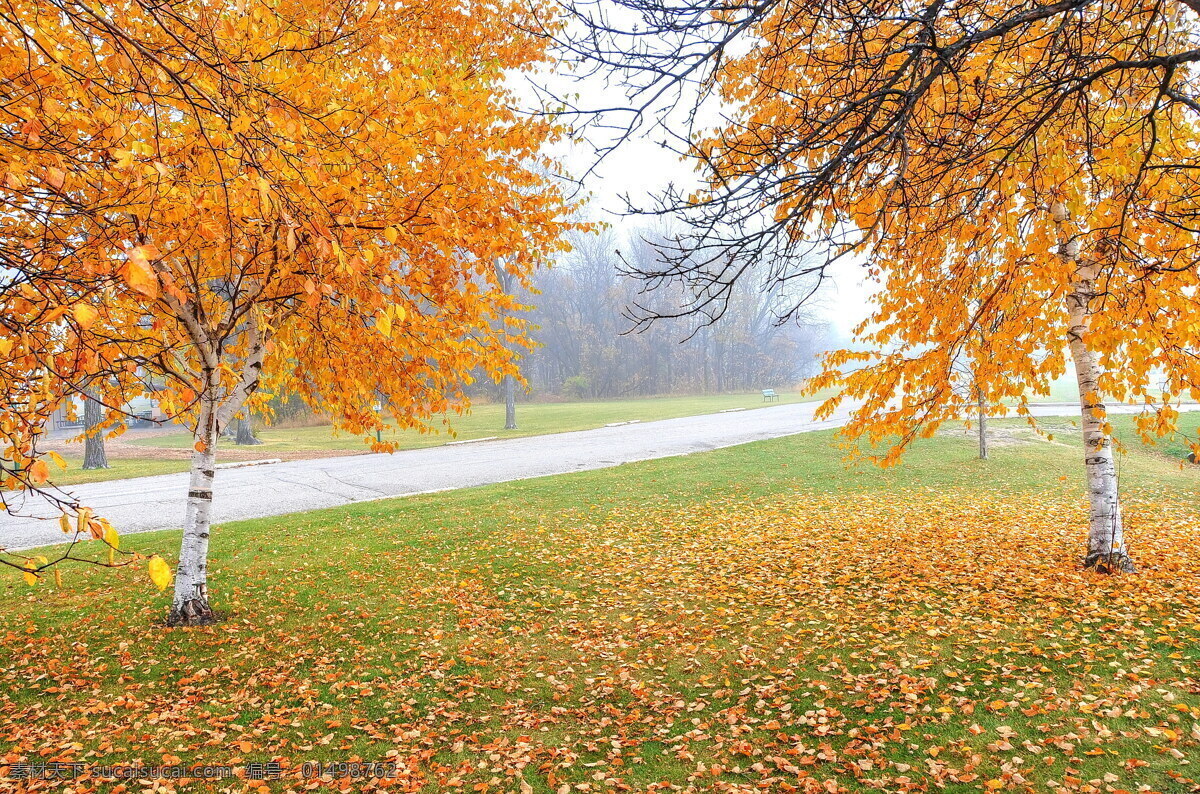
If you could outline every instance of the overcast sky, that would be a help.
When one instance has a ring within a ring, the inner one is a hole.
[[[626,195],[635,206],[652,205],[652,197],[672,182],[678,185],[697,184],[689,165],[679,162],[677,155],[645,139],[630,140],[606,158],[585,184],[593,196],[591,205],[593,218],[606,220],[619,229],[623,224],[621,214],[626,205],[621,196]],[[849,262],[839,262],[833,278],[822,287],[815,313],[822,317],[842,337],[848,339],[854,326],[868,315],[870,290],[864,285],[862,268]],[[585,147],[575,147],[567,156],[568,165],[576,168],[591,162],[592,152]],[[628,217],[626,223],[637,226],[641,219]]]

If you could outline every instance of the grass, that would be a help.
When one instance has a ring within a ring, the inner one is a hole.
[[[561,791],[657,790],[724,791],[1135,791],[1188,792],[1198,751],[1200,624],[1199,537],[1200,472],[1156,450],[1134,447],[1122,463],[1137,576],[1106,579],[1077,571],[1084,514],[1075,439],[1030,440],[1009,420],[989,462],[974,460],[971,438],[948,434],[921,443],[897,469],[844,469],[825,432],[602,470],[220,526],[213,534],[211,577],[225,622],[208,629],[169,632],[154,625],[167,606],[140,569],[66,571],[66,589],[30,588],[11,575],[0,588],[0,739],[11,755],[105,762],[242,764],[250,760],[395,762],[400,773],[392,790]],[[170,557],[179,533],[163,532],[126,537],[125,546]],[[361,779],[342,788],[367,791],[374,783]]]
[[[664,397],[556,403],[519,403],[518,408],[518,430],[504,430],[504,405],[492,403],[477,403],[467,415],[445,417],[432,425],[432,432],[391,429],[383,434],[384,440],[397,442],[399,450],[441,445],[451,441],[497,437],[510,438],[593,429],[615,422],[650,421],[719,412],[724,410],[768,407],[758,392],[734,394]],[[259,429],[258,436],[262,444],[252,447],[223,446],[254,457],[301,456],[306,452],[354,454],[369,449],[364,439],[335,431],[329,424],[312,427]],[[67,456],[71,467],[55,477],[56,484],[67,485],[186,471],[187,461],[159,459],[149,455],[111,459],[111,469],[82,472],[77,463],[78,456]],[[131,446],[185,450],[194,444],[191,435],[183,431],[147,438],[125,438]],[[1032,398],[1032,402],[1073,402],[1078,394],[1073,380],[1064,377],[1052,383],[1050,396]],[[779,404],[825,400],[836,392],[826,388],[810,396],[802,396],[797,389],[779,389]],[[1175,451],[1187,455],[1187,448],[1177,441]]]
[[[95,482],[182,472],[188,469],[189,463],[185,460],[166,460],[150,458],[110,458],[108,469],[82,470],[82,456],[74,455],[63,455],[68,466],[66,470],[54,472],[53,480],[56,485],[67,486]]]
[[[657,420],[706,414],[728,409],[765,407],[761,393],[751,393],[555,403],[518,403],[518,430],[504,430],[505,413],[504,404],[482,403],[474,406],[468,415],[447,417],[444,424],[436,423],[434,433],[392,429],[383,433],[383,441],[397,441],[400,450],[440,445],[455,440],[468,440],[494,436],[510,438],[592,429],[616,422]],[[310,450],[344,450],[357,453],[366,447],[361,438],[336,433],[330,426],[298,428],[265,428],[258,433],[263,445],[253,448],[264,453]],[[191,447],[193,442],[190,434],[180,433],[132,441],[137,445],[183,449]],[[780,390],[779,404],[810,401],[794,391]]]

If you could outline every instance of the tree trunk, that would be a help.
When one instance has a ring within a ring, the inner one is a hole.
[[[240,445],[258,445],[263,443],[253,435],[251,420],[247,415],[238,419],[236,430],[235,444]]]
[[[986,405],[982,388],[977,387],[978,430],[979,452],[979,460],[988,460],[987,419]]]
[[[516,390],[515,383],[515,379],[510,375],[505,375],[502,382],[506,409],[505,430],[513,430],[517,429],[516,417],[515,394]]]
[[[83,420],[85,433],[83,469],[88,470],[109,468],[104,441],[104,432],[95,430],[103,421],[103,407],[95,396],[85,392],[83,396],[84,407],[83,412]]]
[[[1079,266],[1067,300],[1067,307],[1070,318],[1068,340],[1075,367],[1080,398],[1086,477],[1089,500],[1089,529],[1087,554],[1083,565],[1105,572],[1135,572],[1125,545],[1112,440],[1105,431],[1106,411],[1099,391],[1100,365],[1098,356],[1088,345],[1091,303],[1095,296],[1095,266]]]
[[[216,401],[211,391],[205,395],[195,434],[196,448],[192,455],[189,488],[179,562],[176,574],[173,604],[168,619],[168,625],[202,625],[214,622],[214,615],[207,599],[207,566],[216,446],[219,436],[216,418]]]

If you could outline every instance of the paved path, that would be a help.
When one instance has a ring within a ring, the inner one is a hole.
[[[842,410],[830,420],[814,421],[815,403],[800,403],[555,434],[441,446],[400,452],[293,461],[216,472],[213,523],[278,515],[382,498],[517,480],[615,466],[627,462],[675,456],[844,425],[848,411]],[[109,520],[123,533],[180,527],[183,519],[188,475],[181,473],[71,486],[66,490]],[[57,542],[63,538],[56,521],[0,514],[0,544],[13,550]],[[1068,405],[1038,405],[1033,408],[1038,416],[1076,415],[1078,408]],[[57,518],[31,499],[23,511],[34,516]],[[1131,413],[1132,406],[1109,408],[1112,413]]]

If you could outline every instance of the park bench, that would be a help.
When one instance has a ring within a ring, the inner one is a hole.
[[[765,402],[777,401],[779,400],[779,396],[774,389],[763,389],[762,394]]]

